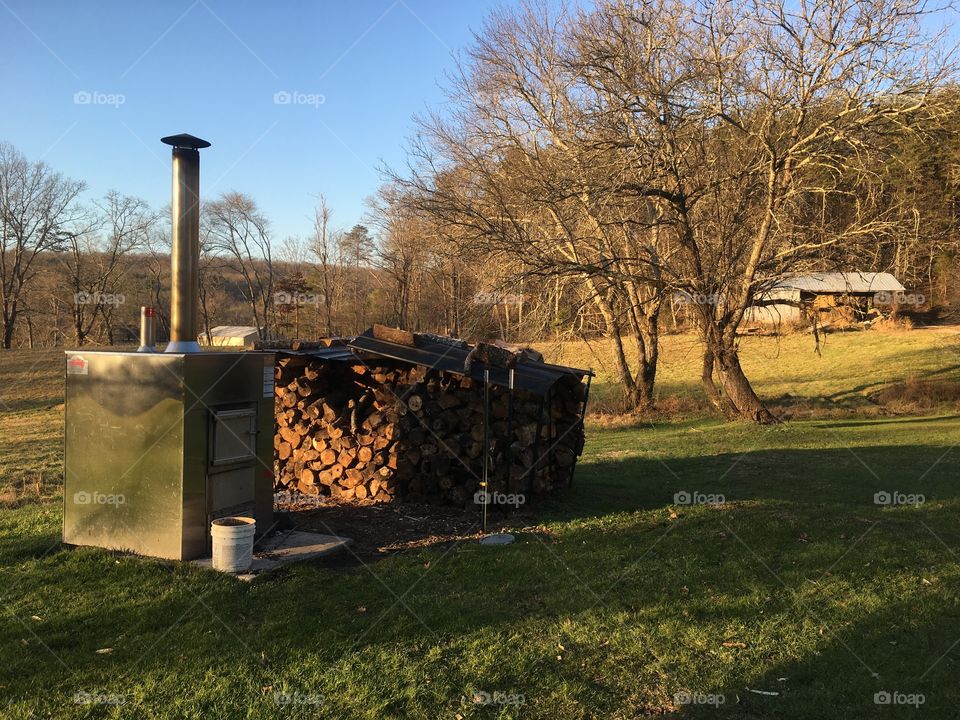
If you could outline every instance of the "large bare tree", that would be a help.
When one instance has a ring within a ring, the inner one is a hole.
[[[273,330],[271,312],[275,280],[273,256],[268,222],[253,199],[241,193],[229,192],[204,206],[205,232],[208,238],[210,253],[222,255],[227,265],[243,278],[242,292],[249,306],[255,326],[262,331],[264,337],[270,337]]]
[[[38,257],[46,251],[60,250],[78,233],[82,233],[86,211],[76,201],[86,185],[82,182],[67,179],[42,162],[31,162],[10,144],[0,142],[0,311],[3,325],[2,346],[11,349],[17,320],[24,311],[25,290],[36,275]]]
[[[125,301],[123,281],[129,271],[128,256],[146,247],[148,240],[159,219],[144,200],[111,191],[101,200],[94,203],[91,227],[84,232],[74,232],[69,236],[63,256],[73,295],[73,318],[74,340],[77,345],[84,345],[98,318],[102,321],[108,342],[113,343],[113,319],[117,306]]]

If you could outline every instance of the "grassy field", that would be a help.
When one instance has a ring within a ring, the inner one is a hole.
[[[694,415],[620,428],[589,425],[587,447],[573,488],[540,507],[537,526],[515,529],[519,542],[501,549],[461,543],[396,555],[372,564],[305,563],[243,583],[189,566],[61,545],[55,472],[59,457],[59,354],[1,354],[0,470],[6,482],[41,472],[49,479],[37,500],[23,482],[19,497],[0,505],[0,717],[353,718],[782,718],[955,717],[960,700],[960,565],[960,413],[875,417],[858,412],[761,428]],[[956,372],[956,335],[918,330],[914,333],[831,336],[821,359],[801,338],[751,340],[759,354],[745,364],[766,396],[860,397],[911,377],[950,379]],[[696,393],[697,353],[667,341],[664,387]],[[574,363],[587,349],[567,347],[562,361]],[[877,493],[887,493],[899,503],[877,504]]]
[[[960,327],[934,327],[907,331],[834,333],[824,336],[818,356],[814,338],[808,333],[796,333],[779,338],[748,336],[742,339],[742,365],[758,393],[778,409],[808,408],[817,413],[836,411],[871,411],[875,409],[876,395],[891,385],[908,381],[960,381]],[[658,397],[670,407],[681,398],[680,408],[706,404],[699,383],[701,368],[701,344],[694,335],[671,335],[663,339],[656,388]],[[573,366],[595,368],[598,378],[591,395],[597,407],[616,407],[618,389],[613,382],[614,370],[606,341],[597,341],[588,345],[583,342],[538,345],[552,361]]]

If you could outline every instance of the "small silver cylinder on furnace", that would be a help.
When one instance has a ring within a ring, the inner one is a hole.
[[[141,353],[150,352],[148,353],[156,352],[156,320],[154,308],[143,306],[141,307],[140,330],[140,346],[137,351]]]

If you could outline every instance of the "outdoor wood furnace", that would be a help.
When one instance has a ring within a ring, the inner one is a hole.
[[[235,514],[255,518],[259,535],[271,528],[273,506],[274,354],[268,353],[201,352],[196,340],[196,299],[198,294],[199,226],[199,150],[210,144],[186,134],[162,139],[173,147],[173,211],[171,341],[163,354],[152,351],[152,312],[142,313],[142,347],[136,352],[70,350],[66,354],[64,505],[64,543],[122,550],[169,559],[190,559],[210,555],[210,521]]]

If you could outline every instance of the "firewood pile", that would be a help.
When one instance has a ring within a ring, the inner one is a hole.
[[[276,428],[276,490],[327,496],[338,502],[383,502],[398,499],[463,506],[473,502],[483,476],[484,447],[488,447],[489,492],[524,496],[544,494],[569,485],[584,441],[582,413],[588,395],[582,371],[554,372],[547,392],[524,379],[539,366],[541,379],[551,369],[530,352],[487,344],[450,346],[437,354],[443,367],[414,363],[341,344],[341,352],[310,354],[315,347],[322,349],[329,342],[310,345],[293,343],[296,353],[279,353],[275,370]],[[443,348],[436,336],[421,336],[377,326],[367,334],[388,348]],[[485,385],[485,368],[499,368],[501,381]],[[512,392],[501,379],[512,366],[517,381]]]

